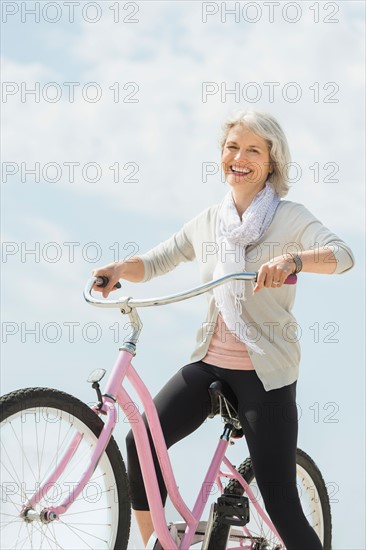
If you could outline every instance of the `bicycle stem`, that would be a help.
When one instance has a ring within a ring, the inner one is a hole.
[[[136,354],[136,345],[138,341],[143,325],[139,315],[138,315],[136,309],[132,309],[128,314],[132,326],[132,330],[131,332],[124,341],[122,346],[118,349],[121,351],[124,350],[130,352],[134,357]]]

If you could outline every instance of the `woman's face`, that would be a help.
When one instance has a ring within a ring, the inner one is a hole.
[[[241,124],[238,124],[231,128],[226,139],[222,154],[222,168],[224,172],[225,179],[229,185],[237,189],[247,187],[251,189],[260,191],[264,186],[269,174],[273,171],[267,143],[264,139],[254,133]]]

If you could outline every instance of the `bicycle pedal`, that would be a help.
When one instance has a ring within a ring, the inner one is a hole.
[[[249,521],[249,501],[247,497],[235,495],[221,495],[215,504],[215,511],[217,515],[217,521],[221,524],[233,526],[245,526]]]

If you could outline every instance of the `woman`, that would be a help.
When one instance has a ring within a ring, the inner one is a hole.
[[[145,281],[174,269],[182,261],[199,260],[202,283],[229,273],[244,271],[259,271],[254,289],[249,282],[234,281],[221,286],[210,293],[207,319],[198,332],[196,345],[189,364],[180,369],[155,397],[155,402],[168,447],[194,431],[206,420],[210,406],[208,388],[212,381],[221,379],[231,386],[237,398],[239,413],[252,460],[255,474],[267,511],[288,550],[319,550],[322,545],[303,513],[296,488],[296,463],[297,429],[296,387],[300,354],[295,320],[291,312],[295,296],[295,285],[283,284],[288,275],[301,271],[326,274],[346,272],[354,265],[353,254],[343,241],[325,227],[303,205],[283,200],[288,191],[286,171],[290,158],[286,137],[276,120],[269,114],[255,111],[240,112],[224,124],[221,145],[222,167],[229,190],[221,204],[211,206],[188,223],[169,239],[143,255],[97,269],[93,274],[106,276],[111,280],[106,288],[101,290],[106,298],[119,278],[135,282]],[[133,508],[145,545],[153,529],[132,433],[127,436],[128,468]],[[160,469],[154,454],[162,498],[165,503],[166,491]],[[190,414],[186,414],[188,402]]]

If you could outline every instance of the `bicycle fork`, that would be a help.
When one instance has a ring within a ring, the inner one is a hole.
[[[117,421],[117,413],[115,404],[111,397],[103,396],[103,406],[100,410],[97,406],[91,408],[96,414],[103,412],[106,416],[106,420],[97,441],[97,443],[90,457],[89,463],[78,484],[70,493],[60,505],[43,509],[40,513],[36,512],[34,508],[47,493],[56,485],[58,480],[69,463],[75,454],[83,438],[83,434],[78,432],[74,437],[54,470],[40,486],[36,492],[23,506],[21,514],[26,521],[30,522],[35,520],[45,523],[49,523],[58,519],[60,515],[65,513],[71,505],[80,495],[89,481],[95,470],[108,444]]]
[[[42,484],[38,490],[27,502],[22,508],[21,516],[27,521],[32,521],[37,520],[46,523],[59,519],[60,515],[65,513],[71,505],[80,495],[92,476],[108,444],[113,431],[117,422],[116,397],[118,389],[130,366],[131,359],[134,354],[131,343],[128,343],[121,347],[120,353],[114,366],[103,395],[102,401],[91,407],[95,414],[102,414],[106,416],[106,420],[98,437],[96,445],[90,457],[89,464],[77,485],[60,505],[43,509],[40,513],[35,512],[34,508],[47,493],[57,482],[63,471],[70,462],[82,440],[83,434],[77,433],[69,445],[59,463],[54,470]]]

